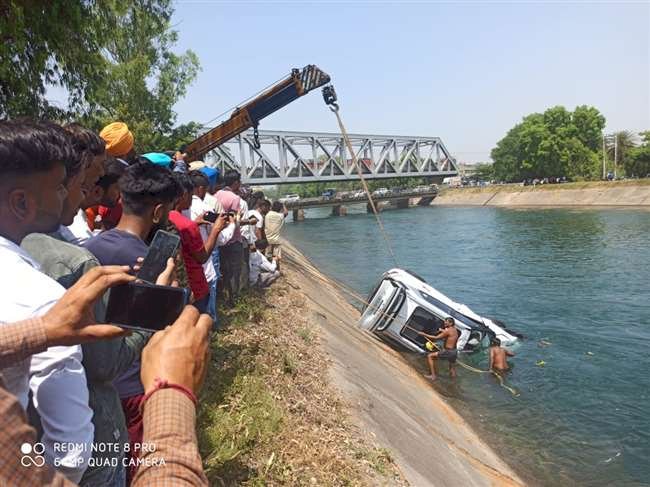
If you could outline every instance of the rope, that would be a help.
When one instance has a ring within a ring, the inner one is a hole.
[[[395,253],[394,252],[388,236],[383,225],[370,191],[368,187],[359,163],[351,143],[346,129],[340,116],[338,107],[329,107],[336,116],[338,124],[352,158],[353,163],[356,168],[364,190],[367,195],[369,202],[389,251],[396,267],[400,267]]]

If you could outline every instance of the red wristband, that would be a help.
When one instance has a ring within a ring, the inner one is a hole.
[[[156,391],[167,388],[175,389],[181,392],[187,396],[194,404],[196,406],[198,405],[198,401],[194,393],[188,388],[178,384],[170,383],[166,380],[155,378],[154,383],[154,388],[144,395],[140,403],[141,411],[145,403]]]

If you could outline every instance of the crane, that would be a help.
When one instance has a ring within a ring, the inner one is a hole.
[[[313,90],[330,82],[330,76],[314,65],[308,65],[302,69],[294,68],[288,76],[273,85],[240,107],[236,108],[228,119],[197,138],[186,146],[188,161],[202,159],[206,153],[246,130],[254,127],[254,137],[255,145],[259,148],[257,129],[259,121]],[[324,88],[324,93],[333,93],[333,87],[329,86]]]

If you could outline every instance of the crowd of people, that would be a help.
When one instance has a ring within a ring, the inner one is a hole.
[[[182,150],[136,154],[134,137],[124,122],[109,123],[99,134],[78,124],[59,125],[48,121],[12,120],[0,122],[0,264],[4,277],[0,282],[0,485],[25,486],[50,485],[114,486],[137,485],[208,485],[201,464],[195,432],[197,396],[206,373],[209,336],[220,328],[216,302],[223,302],[225,310],[234,305],[242,289],[249,286],[266,287],[279,277],[282,257],[280,236],[287,209],[242,185],[240,173],[231,169],[223,174],[200,161],[189,161]],[[188,288],[191,302],[172,325],[154,334],[105,323],[109,288],[134,281],[154,235],[161,229],[179,236],[181,245],[155,283]]]

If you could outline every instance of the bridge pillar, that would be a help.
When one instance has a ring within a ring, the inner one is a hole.
[[[433,196],[427,196],[420,198],[420,199],[417,204],[419,206],[430,206],[435,197],[435,195]]]
[[[292,210],[292,217],[294,222],[303,221],[304,221],[305,218],[304,209],[296,209]]]
[[[332,215],[335,216],[343,216],[347,215],[347,209],[345,206],[341,205],[334,205],[332,208]]]
[[[403,198],[395,201],[395,207],[400,209],[409,208],[409,198]]]
[[[380,212],[384,210],[390,203],[386,201],[375,201],[375,206],[378,212]],[[366,205],[367,213],[373,213],[372,207],[369,201]]]

